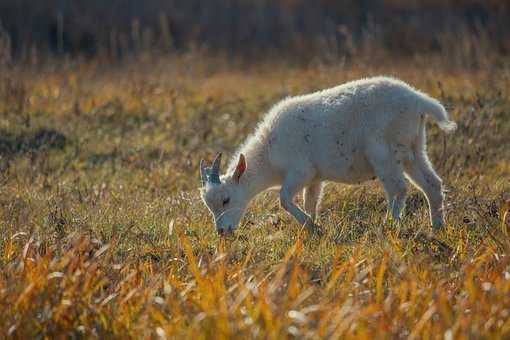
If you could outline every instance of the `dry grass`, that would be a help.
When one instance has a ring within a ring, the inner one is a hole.
[[[0,72],[0,228],[0,335],[17,338],[43,337],[156,338],[453,338],[510,337],[510,271],[508,202],[510,195],[510,72],[507,64],[474,69],[444,68],[441,60],[395,62],[391,60],[376,67],[370,64],[346,66],[275,67],[262,65],[249,69],[183,58],[152,63],[109,67],[81,63],[35,71],[16,67]],[[393,74],[443,100],[460,127],[455,134],[446,136],[434,126],[429,126],[429,153],[447,187],[447,228],[434,234],[429,229],[424,197],[412,190],[402,227],[385,225],[383,192],[377,182],[355,187],[328,185],[320,221],[327,233],[320,241],[300,232],[298,226],[280,209],[273,193],[263,194],[253,203],[243,226],[234,238],[220,242],[211,225],[211,219],[198,196],[198,162],[201,157],[211,158],[217,150],[230,154],[253,128],[263,112],[279,98],[374,74]],[[377,233],[384,226],[384,238]]]

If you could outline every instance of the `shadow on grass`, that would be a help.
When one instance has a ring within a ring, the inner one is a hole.
[[[56,149],[61,150],[66,146],[68,139],[65,135],[53,129],[43,128],[37,130],[28,132],[23,132],[18,134],[14,134],[5,130],[0,130],[0,156],[8,158],[18,155],[33,152],[50,149]]]

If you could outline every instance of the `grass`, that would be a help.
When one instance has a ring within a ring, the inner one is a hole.
[[[249,67],[184,57],[168,60],[112,66],[81,62],[33,69],[15,65],[0,74],[0,335],[15,338],[273,338],[502,338],[510,336],[510,216],[504,216],[510,207],[510,68],[506,64],[451,68],[445,59],[416,60],[332,65],[292,66],[265,64]],[[399,228],[386,224],[384,195],[379,184],[371,181],[360,186],[328,185],[319,221],[327,233],[321,240],[300,232],[298,225],[279,208],[275,193],[264,193],[256,199],[235,238],[219,240],[199,196],[198,161],[203,157],[210,160],[218,150],[230,155],[271,105],[284,96],[312,91],[357,78],[377,74],[390,74],[405,80],[444,102],[460,128],[448,136],[429,123],[429,154],[446,187],[447,227],[434,234],[429,228],[425,198],[414,189],[410,193],[403,223]]]

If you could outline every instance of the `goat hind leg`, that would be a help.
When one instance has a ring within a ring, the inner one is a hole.
[[[395,175],[386,175],[386,177],[380,178],[383,184],[385,190],[388,203],[388,214],[391,214],[392,219],[396,222],[400,222],[402,212],[404,208],[407,195],[407,186],[403,174]]]
[[[422,155],[414,161],[405,163],[405,172],[406,174],[412,182],[416,186],[423,192],[427,200],[429,207],[430,220],[433,228],[438,229],[442,228],[444,224],[443,202],[442,185],[442,181],[433,169],[426,155]]]
[[[401,161],[396,159],[388,146],[380,144],[375,144],[371,150],[369,160],[377,177],[383,184],[386,194],[388,207],[387,212],[387,216],[391,214],[394,221],[399,222],[404,208],[407,195],[407,187]]]

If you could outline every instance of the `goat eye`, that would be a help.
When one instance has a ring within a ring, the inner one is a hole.
[[[230,201],[230,198],[225,198],[223,201],[223,206],[227,205]]]

